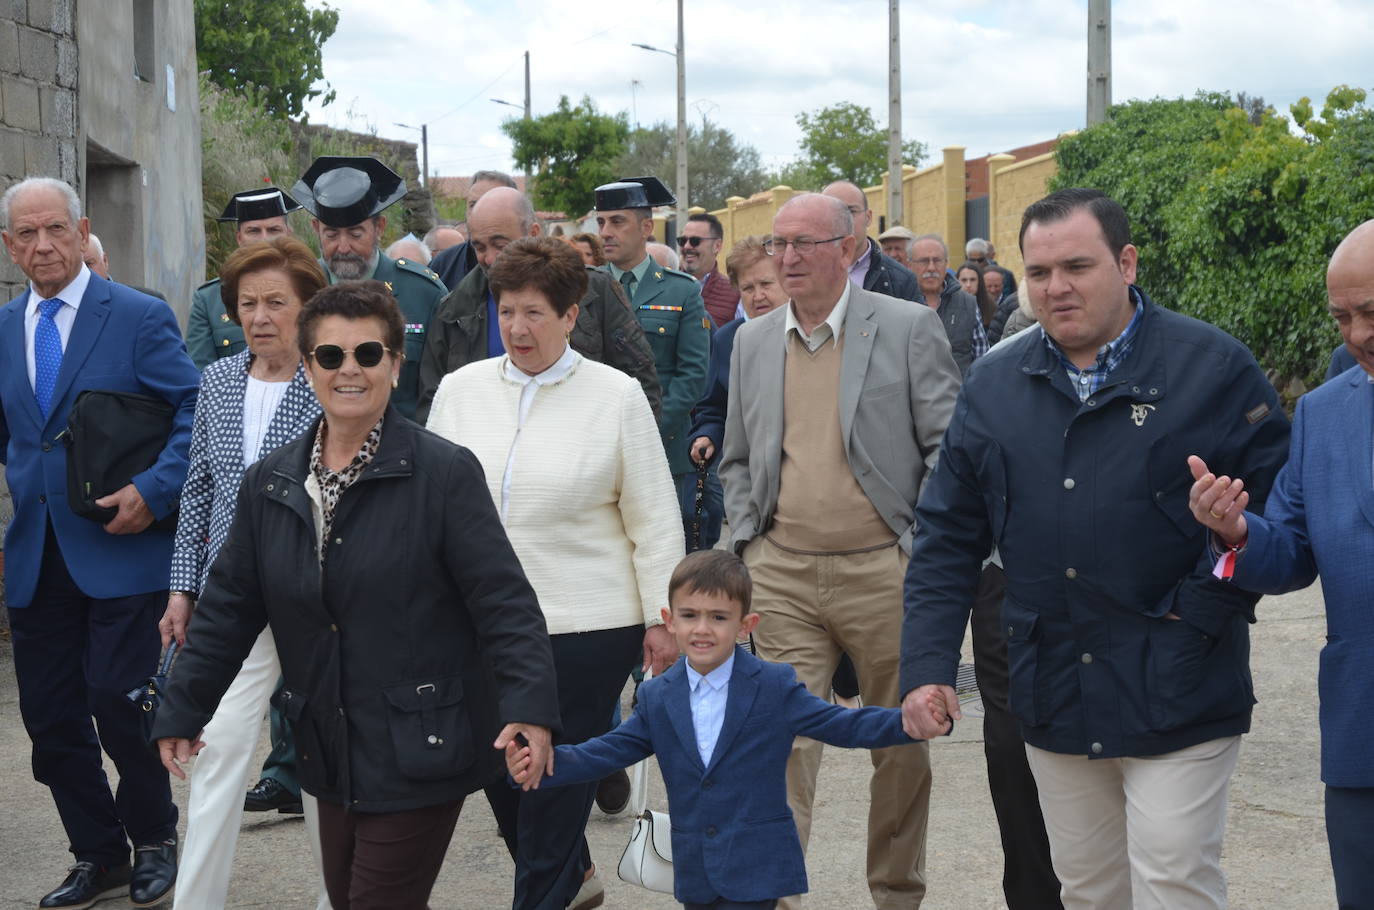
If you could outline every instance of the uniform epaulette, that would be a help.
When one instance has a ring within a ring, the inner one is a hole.
[[[205,289],[211,286],[219,283],[221,279],[218,276],[202,284],[197,287],[197,291]]]
[[[395,260],[397,267],[404,271],[425,277],[438,286],[447,290],[438,274],[423,264],[413,260],[401,258]]]

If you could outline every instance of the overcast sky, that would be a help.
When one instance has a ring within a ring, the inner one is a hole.
[[[531,53],[532,105],[535,116],[555,108],[560,94],[592,97],[603,112],[625,111],[642,124],[677,118],[673,57],[633,48],[632,41],[672,50],[676,40],[676,1],[668,0],[329,0],[340,12],[339,30],[324,46],[324,75],[339,95],[333,105],[309,107],[311,121],[418,141],[420,133],[394,125],[429,123],[431,173],[465,176],[480,168],[513,169],[501,121],[521,113],[488,99],[523,104],[523,52]],[[1038,141],[1082,126],[1085,102],[1087,0],[902,0],[903,135],[928,143],[934,162],[945,145],[964,145],[969,158]],[[882,0],[771,1],[687,0],[685,30],[688,117],[696,123],[705,115],[757,149],[767,167],[777,166],[797,155],[796,114],[848,100],[871,108],[887,124],[887,3]],[[1302,4],[1272,0],[1119,0],[1113,4],[1113,99],[1190,96],[1200,89],[1259,94],[1281,111],[1304,94],[1318,104],[1337,83],[1374,89],[1374,1],[1312,0]]]

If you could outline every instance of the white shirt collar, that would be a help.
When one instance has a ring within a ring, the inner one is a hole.
[[[567,377],[582,358],[570,345],[565,345],[565,350],[558,360],[547,369],[535,375],[528,375],[515,366],[508,354],[504,357],[503,372],[505,378],[522,386],[532,382],[540,386],[559,382]]]
[[[704,679],[710,688],[717,690],[724,686],[729,680],[732,672],[735,655],[733,648],[728,658],[719,666],[705,675],[699,673],[691,666],[690,661],[686,662],[685,666],[688,677],[689,691],[695,691],[700,681]]]
[[[56,294],[54,298],[45,298],[38,293],[30,281],[29,286],[29,299],[27,309],[27,313],[31,315],[37,312],[39,302],[45,299],[59,299],[74,309],[78,309],[82,299],[88,287],[92,274],[88,267],[83,263],[76,277]]]
[[[824,321],[809,335],[802,328],[795,314],[794,304],[789,299],[786,309],[784,340],[793,329],[810,348],[812,337],[818,334],[823,335],[816,342],[817,348],[828,336],[838,340],[842,336],[843,325],[853,283],[847,280],[839,298]],[[829,334],[821,333],[821,326],[828,327]]]

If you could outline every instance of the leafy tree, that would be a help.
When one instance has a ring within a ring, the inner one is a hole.
[[[767,175],[761,165],[759,154],[753,147],[740,143],[730,131],[704,119],[702,129],[689,125],[687,140],[688,149],[690,204],[701,206],[709,210],[723,208],[728,197],[737,195],[745,197],[766,188]],[[617,176],[656,176],[674,191],[676,178],[676,124],[662,122],[632,131],[626,150],[615,162]]]
[[[321,46],[337,30],[339,12],[323,3],[321,9],[308,8],[304,0],[194,0],[198,69],[208,72],[212,81],[231,90],[250,91],[270,114],[280,117],[300,117],[306,101],[324,94],[323,104],[332,103],[336,94],[326,81],[323,88],[314,87],[323,77]]]
[[[1306,134],[1294,136],[1286,119],[1259,104],[1233,105],[1226,96],[1204,93],[1193,99],[1138,101],[1113,108],[1109,120],[1062,141],[1056,153],[1060,171],[1051,186],[1095,186],[1120,201],[1132,218],[1134,240],[1141,250],[1139,283],[1161,304],[1215,324],[1245,342],[1282,390],[1295,378],[1311,385],[1321,376],[1339,336],[1326,311],[1325,267],[1333,248],[1348,231],[1374,215],[1374,112],[1363,107],[1364,91],[1341,86],[1330,93],[1318,119],[1308,98],[1292,106],[1294,121]]]
[[[625,150],[630,130],[625,113],[610,115],[599,113],[592,98],[585,96],[574,108],[563,95],[556,109],[548,114],[530,119],[508,119],[501,128],[513,142],[512,157],[518,166],[534,174],[532,196],[537,208],[565,212],[571,216],[580,215],[592,206],[594,188],[617,178],[615,163]]]
[[[871,109],[849,102],[843,102],[809,113],[801,112],[795,118],[802,132],[802,153],[795,168],[784,168],[777,176],[785,179],[795,189],[817,189],[834,180],[848,180],[862,187],[878,184],[887,168],[887,130],[878,126]],[[902,163],[917,166],[926,158],[926,145],[916,140],[903,142]]]

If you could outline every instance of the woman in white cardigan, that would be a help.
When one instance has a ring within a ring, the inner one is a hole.
[[[651,409],[637,381],[611,367],[583,358],[566,343],[588,283],[578,251],[553,238],[525,238],[484,255],[505,355],[469,364],[442,379],[427,422],[429,429],[473,451],[486,471],[488,486],[509,537],[541,604],[552,640],[563,727],[555,742],[577,743],[606,732],[620,691],[637,658],[659,674],[678,658],[677,646],[660,623],[671,573],[685,549],[675,490]],[[516,865],[514,910],[596,908],[604,898],[583,834],[596,785],[520,791],[499,780],[485,791]]]

